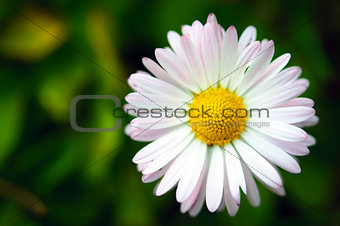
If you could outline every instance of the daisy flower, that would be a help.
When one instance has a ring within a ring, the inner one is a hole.
[[[177,201],[181,203],[181,212],[196,216],[205,204],[210,212],[226,208],[231,217],[237,213],[240,203],[240,189],[252,205],[257,207],[260,203],[259,192],[254,178],[280,196],[285,194],[281,177],[276,166],[292,173],[300,173],[301,170],[295,156],[307,155],[309,151],[307,147],[315,143],[315,139],[300,128],[316,124],[318,119],[315,115],[314,104],[311,99],[299,97],[309,86],[308,80],[299,78],[302,69],[295,66],[284,69],[290,58],[290,54],[285,54],[272,61],[274,50],[274,42],[269,40],[256,41],[256,29],[251,25],[238,37],[235,27],[231,25],[226,31],[218,24],[214,14],[210,14],[205,25],[196,20],[192,25],[182,26],[182,35],[172,31],[167,34],[171,48],[159,48],[154,51],[159,64],[147,58],[143,58],[143,64],[151,73],[140,71],[130,76],[128,83],[136,91],[127,95],[125,109],[130,114],[136,116],[126,128],[126,133],[133,139],[139,141],[153,141],[138,152],[133,159],[142,175],[142,181],[146,183],[160,180],[155,189],[155,195],[159,197],[175,187]]]

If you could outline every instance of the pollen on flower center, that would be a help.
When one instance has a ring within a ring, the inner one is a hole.
[[[195,96],[190,106],[189,117],[189,123],[196,137],[200,139],[201,141],[210,145],[216,145],[223,146],[235,139],[239,138],[241,132],[245,130],[245,124],[247,120],[247,112],[243,103],[243,99],[227,89],[224,89],[220,87],[213,87]]]

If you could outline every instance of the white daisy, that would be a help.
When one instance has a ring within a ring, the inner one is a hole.
[[[188,212],[193,216],[198,214],[205,201],[208,209],[212,212],[225,207],[230,215],[235,215],[240,205],[240,187],[254,207],[260,204],[259,192],[253,176],[271,190],[280,195],[285,195],[280,175],[274,164],[294,174],[301,171],[298,163],[293,156],[303,156],[309,153],[307,146],[315,144],[315,139],[300,128],[313,125],[318,122],[311,99],[297,97],[306,91],[309,84],[307,79],[298,79],[301,73],[300,67],[291,67],[284,69],[290,58],[290,54],[285,54],[273,61],[274,47],[273,41],[256,41],[256,29],[250,25],[238,39],[235,27],[231,25],[226,31],[218,24],[215,15],[210,14],[204,27],[198,20],[190,26],[186,25],[182,27],[182,35],[172,31],[167,34],[171,48],[156,48],[155,55],[160,65],[145,57],[142,62],[152,75],[145,72],[138,72],[131,75],[128,81],[130,85],[136,92],[128,94],[126,98],[128,104],[124,108],[134,116],[139,108],[141,114],[147,110],[162,109],[162,118],[149,114],[139,115],[126,128],[126,132],[132,139],[140,141],[153,141],[135,155],[133,161],[142,173],[142,181],[148,183],[162,178],[155,188],[155,194],[159,197],[177,185],[176,198],[181,204],[181,212]],[[209,109],[208,117],[203,117],[198,110],[202,108]],[[250,109],[262,109],[260,118],[256,111],[250,116]],[[196,115],[185,114],[183,108],[188,112],[196,108]],[[263,116],[264,109],[269,109],[269,118]],[[165,108],[172,108],[171,112],[164,116]],[[176,116],[171,117],[178,108],[182,109]],[[228,114],[221,114],[222,109],[228,109]],[[246,108],[248,113],[241,110]]]

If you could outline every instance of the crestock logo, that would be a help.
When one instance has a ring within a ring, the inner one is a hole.
[[[114,104],[115,107],[121,107],[121,103],[118,97],[111,95],[80,95],[73,98],[70,105],[70,121],[71,127],[75,130],[79,132],[112,132],[118,130],[121,126],[121,119],[116,119],[116,125],[110,128],[85,128],[78,125],[77,122],[76,115],[77,117],[77,103],[81,100],[112,100]]]
[[[80,95],[73,98],[70,105],[70,121],[71,127],[75,130],[79,132],[113,132],[117,130],[121,127],[122,123],[122,118],[128,117],[128,115],[133,115],[142,118],[176,118],[180,119],[188,116],[193,119],[196,118],[208,118],[212,117],[212,109],[207,109],[202,105],[201,109],[193,108],[187,109],[183,108],[179,108],[175,109],[166,107],[162,108],[154,108],[150,109],[144,108],[122,108],[120,99],[116,96],[112,95]],[[92,128],[82,127],[78,125],[77,120],[77,103],[81,100],[110,100],[114,103],[113,112],[113,116],[116,120],[114,126],[110,128]],[[221,117],[228,119],[229,118],[253,118],[251,117],[261,118],[264,114],[264,117],[269,118],[269,109],[265,108],[239,109],[235,109],[227,108],[222,110]],[[265,122],[246,122],[247,127],[248,126],[260,128],[263,127],[267,127],[270,125],[269,122]],[[236,125],[227,124],[223,124],[223,126],[231,127]],[[198,126],[210,126],[206,123],[201,123],[203,124]]]
[[[195,108],[191,108],[188,110],[183,108],[179,108],[175,109],[166,107],[162,108],[154,108],[150,109],[144,108],[126,108],[124,109],[117,107],[113,109],[113,116],[116,118],[123,118],[130,114],[130,115],[134,115],[140,118],[163,118],[161,117],[170,118],[174,117],[177,118],[184,118],[188,116],[191,118],[210,118],[212,117],[211,113],[212,109],[207,109],[202,105],[201,109]],[[269,109],[265,108],[254,108],[248,109],[242,108],[238,109],[224,108],[221,113],[221,117],[228,118],[244,118],[248,117],[250,118],[254,117],[258,118],[262,118],[264,113],[265,118],[269,118]]]

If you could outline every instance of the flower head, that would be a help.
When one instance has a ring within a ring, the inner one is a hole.
[[[171,48],[156,49],[155,54],[159,64],[147,58],[143,59],[144,66],[152,73],[140,72],[131,75],[128,81],[131,87],[136,91],[126,96],[128,112],[137,116],[126,128],[126,133],[133,139],[141,141],[153,141],[135,155],[133,159],[143,175],[142,180],[146,183],[161,179],[154,192],[158,197],[176,186],[176,198],[181,204],[181,211],[197,216],[205,201],[210,212],[226,207],[229,215],[235,215],[240,205],[240,187],[254,207],[260,204],[259,192],[253,176],[271,190],[280,195],[285,195],[281,177],[274,165],[293,173],[300,173],[300,167],[293,155],[300,156],[309,154],[308,146],[314,144],[316,140],[300,128],[316,124],[318,119],[315,115],[312,100],[299,97],[309,86],[308,80],[298,78],[302,70],[298,67],[289,67],[284,69],[290,58],[290,54],[285,54],[273,61],[274,47],[273,41],[256,41],[256,29],[250,25],[238,39],[235,26],[230,26],[226,31],[218,24],[215,16],[210,14],[204,27],[198,20],[190,26],[186,25],[182,27],[182,35],[172,31],[167,34]]]

